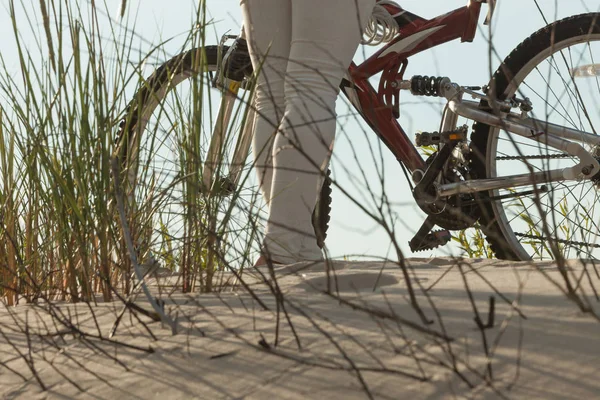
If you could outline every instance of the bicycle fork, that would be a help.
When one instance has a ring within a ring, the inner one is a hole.
[[[245,161],[249,152],[252,135],[252,122],[254,119],[254,112],[251,107],[247,114],[245,123],[241,133],[238,138],[231,161],[229,165],[226,175],[220,176],[223,169],[223,161],[225,157],[224,150],[226,144],[228,132],[235,103],[238,98],[239,87],[234,87],[226,90],[221,101],[219,110],[209,146],[202,175],[203,187],[208,190],[218,190],[222,195],[231,194],[235,189],[240,178]]]
[[[216,77],[213,81],[213,86],[221,88],[223,95],[207,153],[202,178],[202,187],[206,190],[216,192],[222,195],[229,195],[234,192],[241,177],[243,168],[249,152],[252,136],[252,127],[256,110],[250,106],[243,120],[243,127],[239,135],[228,165],[227,172],[223,174],[224,161],[227,156],[224,152],[227,143],[231,120],[236,102],[239,98],[240,89],[247,89],[251,83],[246,79],[251,73],[251,67],[248,67],[249,57],[242,29],[242,34],[238,36],[224,35],[219,45],[222,50],[226,41],[230,39],[235,39],[234,43],[224,55],[219,52],[219,62]],[[250,105],[254,99],[249,98]]]

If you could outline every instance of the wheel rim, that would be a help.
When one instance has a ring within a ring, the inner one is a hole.
[[[501,231],[509,246],[520,259],[541,259],[554,257],[543,240],[518,235],[527,235],[545,238],[548,232],[543,229],[541,215],[550,212],[549,233],[559,239],[558,245],[564,257],[583,257],[598,258],[600,254],[598,231],[600,208],[599,197],[590,181],[577,183],[573,182],[548,184],[552,189],[539,195],[540,210],[533,201],[526,203],[513,200],[493,201],[492,207]],[[570,79],[568,71],[579,66],[600,63],[600,34],[566,39],[536,56],[520,70],[503,93],[508,99],[516,93],[518,97],[530,97],[534,105],[534,117],[544,121],[562,124],[598,134],[600,130],[600,76],[587,77],[587,83],[577,78]],[[572,158],[541,159],[537,161],[528,157],[527,162],[514,160],[501,160],[507,157],[525,155],[556,154],[561,152],[518,136],[512,142],[506,133],[497,128],[490,131],[487,153],[495,157],[487,157],[486,168],[492,178],[500,176],[530,171],[529,166],[535,170],[563,168],[575,164]],[[507,195],[507,190],[494,191],[493,196]],[[527,191],[533,187],[516,188],[517,192]],[[591,244],[587,246],[571,242],[585,242]],[[562,86],[562,90],[554,89]]]

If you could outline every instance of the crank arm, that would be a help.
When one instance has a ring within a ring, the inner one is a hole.
[[[444,165],[451,155],[453,150],[456,145],[456,141],[450,141],[443,146],[434,159],[428,167],[424,175],[415,187],[413,193],[414,196],[417,201],[434,201],[437,197],[434,190],[434,182],[439,175]]]

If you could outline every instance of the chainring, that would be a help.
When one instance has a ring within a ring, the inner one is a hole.
[[[447,197],[443,201],[443,207],[441,210],[439,200],[432,204],[429,210],[424,210],[433,220],[436,225],[448,230],[462,230],[473,226],[479,218],[480,212],[475,196],[472,194],[463,193]],[[451,168],[445,167],[441,179],[440,184],[453,183],[470,179],[469,166],[468,158],[466,166],[461,163],[454,164]],[[427,164],[431,163],[438,152],[434,152],[426,161]]]

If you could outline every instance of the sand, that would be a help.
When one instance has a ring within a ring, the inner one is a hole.
[[[485,399],[600,399],[600,302],[596,300],[591,282],[600,288],[600,278],[592,266],[571,260],[562,270],[552,263],[521,263],[492,260],[468,259],[461,262],[447,258],[422,259],[407,259],[411,284],[423,319],[414,308],[402,269],[393,263],[336,261],[328,264],[298,264],[277,268],[273,281],[266,267],[246,274],[244,278],[256,297],[246,291],[227,288],[217,294],[162,293],[166,311],[179,323],[175,336],[169,327],[139,314],[139,321],[127,311],[111,341],[106,341],[122,306],[120,302],[92,305],[81,304],[27,305],[0,309],[0,392],[3,399],[50,399],[67,398],[100,399],[438,399],[470,398]],[[568,276],[575,295],[567,296],[564,274]],[[140,295],[135,303],[150,310],[148,302]],[[163,277],[158,281],[165,286],[175,277]],[[494,297],[493,318],[490,322],[490,298]],[[268,287],[278,287],[281,295],[275,296]],[[83,334],[73,334],[72,322]],[[475,322],[475,306],[481,326]]]

